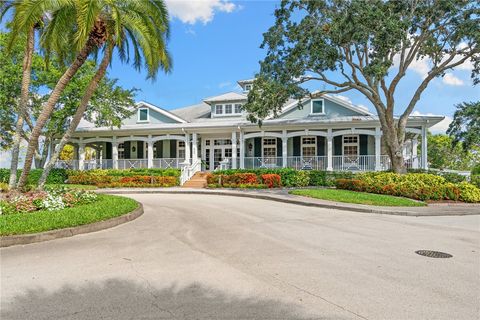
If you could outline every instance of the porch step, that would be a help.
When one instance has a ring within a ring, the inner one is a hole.
[[[182,186],[182,187],[187,188],[206,188],[207,184],[207,180],[206,177],[207,173],[203,172],[198,172],[194,174],[194,175],[191,179],[185,182]]]

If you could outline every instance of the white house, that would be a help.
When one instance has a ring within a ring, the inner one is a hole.
[[[218,168],[266,168],[289,167],[298,169],[339,170],[387,170],[390,166],[390,161],[384,150],[379,120],[376,115],[336,97],[327,95],[317,99],[306,98],[302,103],[302,108],[298,108],[298,100],[287,101],[280,116],[266,119],[261,127],[248,121],[242,108],[254,79],[238,81],[244,93],[231,92],[205,99],[199,104],[169,111],[145,102],[138,102],[135,116],[125,120],[120,128],[96,127],[85,121],[80,124],[71,142],[76,148],[76,161],[58,161],[57,166],[82,169],[97,168],[178,168],[189,164],[191,170],[214,170]],[[427,129],[444,119],[437,116],[411,116],[408,120],[407,128],[409,139],[405,153],[407,167],[427,168]],[[91,146],[99,150],[96,160],[85,161],[85,146]],[[417,154],[418,141],[422,141],[421,155]]]

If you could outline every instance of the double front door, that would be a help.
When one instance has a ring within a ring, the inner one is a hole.
[[[205,145],[205,158],[203,159],[205,163],[205,170],[213,171],[220,166],[220,162],[227,158],[231,160],[232,156],[232,145],[230,139],[207,139]]]

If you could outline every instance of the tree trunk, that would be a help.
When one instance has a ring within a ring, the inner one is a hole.
[[[39,189],[43,189],[45,183],[47,179],[49,172],[58,159],[60,154],[64,147],[69,141],[72,135],[75,131],[86,110],[87,107],[90,100],[98,86],[101,80],[104,76],[107,68],[110,62],[113,49],[113,46],[109,45],[106,49],[100,65],[94,76],[91,80],[70,123],[60,142],[56,147],[54,152],[51,156],[45,167],[39,180]]]
[[[391,161],[392,170],[393,172],[402,174],[407,172],[403,156],[403,149],[404,141],[399,141],[404,139],[404,135],[401,137],[398,136],[393,115],[385,115],[386,124],[381,121],[383,134],[384,136],[388,154]]]
[[[22,135],[24,119],[27,115],[27,108],[29,93],[29,87],[31,79],[31,70],[34,47],[34,39],[35,31],[32,26],[28,32],[23,62],[23,69],[21,89],[21,94],[18,109],[18,116],[13,141],[12,153],[10,170],[9,187],[11,189],[15,189],[17,180],[17,172],[19,157],[20,144],[22,139]]]
[[[73,77],[86,60],[94,47],[94,42],[89,40],[85,46],[77,55],[75,60],[64,73],[57,83],[37,120],[34,128],[31,134],[30,140],[28,144],[23,171],[18,183],[18,188],[22,188],[25,186],[32,164],[33,158],[37,144],[43,128],[45,124],[50,117],[56,104],[60,98],[63,91]]]

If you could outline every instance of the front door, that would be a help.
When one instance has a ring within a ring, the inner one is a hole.
[[[343,137],[343,150],[344,162],[344,166],[349,167],[356,167],[358,166],[359,156],[358,158],[359,152],[359,136],[357,135],[346,135],[344,136]]]

